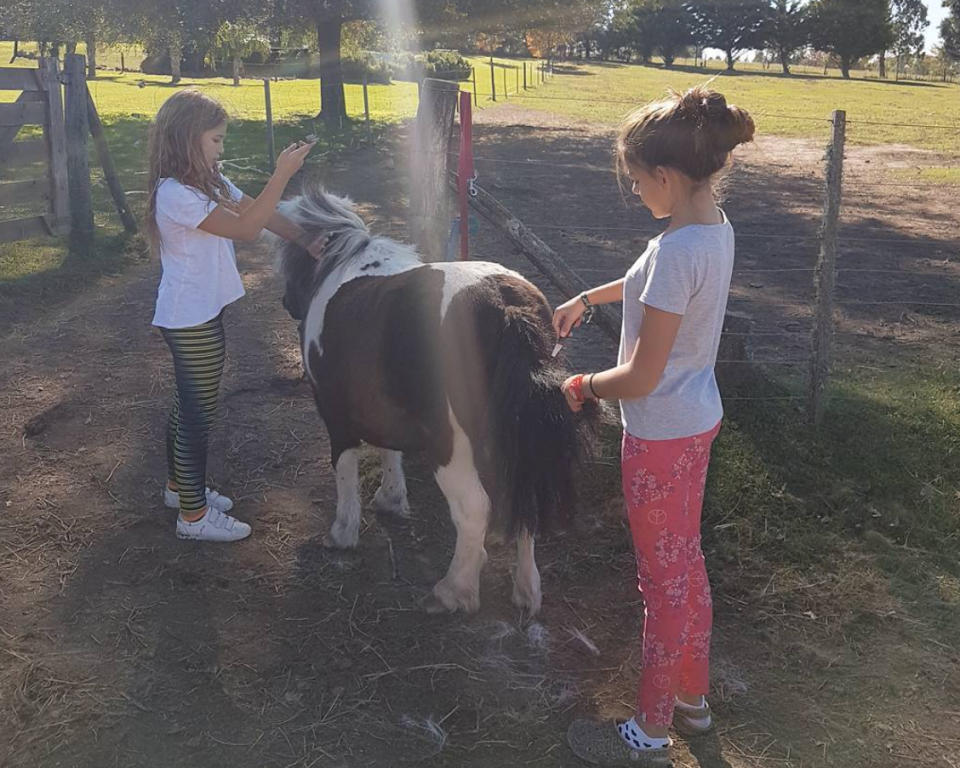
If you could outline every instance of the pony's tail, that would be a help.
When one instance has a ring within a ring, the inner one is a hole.
[[[525,531],[532,534],[562,526],[569,521],[576,505],[577,470],[590,451],[599,420],[599,410],[590,402],[580,414],[571,413],[560,387],[566,375],[548,352],[554,341],[552,334],[528,312],[516,307],[507,307],[492,383],[489,420],[496,487],[492,502],[494,522],[512,536]]]

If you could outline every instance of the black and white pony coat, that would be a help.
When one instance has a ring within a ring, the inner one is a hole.
[[[285,284],[284,307],[299,321],[303,363],[328,432],[338,492],[336,519],[324,543],[345,549],[357,545],[361,510],[358,488],[358,449],[362,441],[382,449],[383,476],[374,507],[409,514],[401,453],[423,451],[448,502],[457,533],[455,553],[446,576],[436,585],[426,607],[434,611],[476,610],[479,605],[479,575],[486,558],[484,543],[488,526],[497,525],[518,540],[513,602],[533,614],[541,605],[540,578],[534,558],[534,535],[573,510],[574,472],[584,441],[580,428],[591,421],[570,413],[559,387],[565,374],[550,354],[555,340],[549,305],[540,291],[520,275],[492,262],[422,263],[413,248],[370,233],[350,201],[316,189],[282,204],[281,210],[312,236],[329,236],[324,258],[318,263],[298,245],[275,240]]]

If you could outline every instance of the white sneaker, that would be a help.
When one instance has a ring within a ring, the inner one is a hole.
[[[178,515],[176,532],[177,538],[206,541],[226,542],[240,540],[249,536],[252,528],[247,524],[219,511],[210,505],[205,515],[195,522],[188,522]]]
[[[231,499],[209,488],[205,488],[205,492],[207,504],[221,512],[229,512],[234,506]],[[166,483],[164,483],[163,489],[163,497],[164,505],[168,508],[175,509],[179,509],[179,493],[170,489]]]

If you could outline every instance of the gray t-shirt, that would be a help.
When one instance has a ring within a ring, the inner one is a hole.
[[[627,362],[634,352],[642,324],[644,304],[663,311],[684,315],[664,371],[654,391],[646,397],[621,401],[622,424],[626,432],[641,439],[662,440],[693,436],[709,431],[721,420],[723,410],[714,370],[725,313],[734,259],[734,231],[724,213],[723,222],[716,225],[689,225],[650,240],[647,249],[627,272],[624,287],[623,320],[619,356],[620,365]]]

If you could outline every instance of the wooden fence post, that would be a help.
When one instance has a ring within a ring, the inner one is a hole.
[[[40,77],[46,94],[48,109],[46,128],[45,132],[49,150],[50,166],[49,170],[52,196],[53,230],[60,235],[70,230],[70,206],[67,164],[66,134],[59,68],[57,60],[53,58],[42,58],[39,63]]]
[[[266,146],[268,165],[271,172],[275,169],[276,156],[275,141],[272,111],[272,106],[270,78],[263,78],[265,102],[266,126]]]
[[[104,130],[91,94],[86,88],[88,119],[90,130],[106,181],[119,215],[126,231],[133,234],[138,230],[135,218],[130,210],[106,141]]]
[[[448,161],[455,107],[459,87],[457,83],[430,78],[424,81],[421,100],[418,109],[414,144],[413,183],[411,198],[413,233],[425,261],[433,262],[445,260],[453,210],[452,196],[448,188]]]
[[[490,68],[491,84],[492,97],[492,101],[497,102],[495,76],[495,67],[492,55],[489,64]]]
[[[832,113],[832,133],[826,156],[826,182],[824,208],[820,234],[820,251],[815,273],[816,303],[812,341],[812,355],[809,388],[808,417],[815,426],[819,426],[823,414],[825,389],[829,378],[834,327],[833,309],[836,280],[836,240],[842,193],[842,181],[846,115],[842,109]]]
[[[68,179],[70,198],[72,243],[80,249],[85,249],[92,245],[94,229],[87,138],[89,130],[85,61],[83,55],[69,54],[65,58],[65,113]]]
[[[505,64],[502,71],[503,75],[503,91],[504,99],[506,100],[509,98],[507,82],[507,68]]]
[[[528,90],[527,71],[527,62],[522,62],[523,66],[523,89],[524,91]]]
[[[476,69],[473,67],[471,67],[472,76],[473,92],[473,97],[474,107],[478,106],[477,82],[476,77]]]
[[[369,138],[371,131],[370,109],[369,106],[368,79],[368,75],[364,71],[362,79],[362,87],[364,110],[364,114],[366,130]]]

